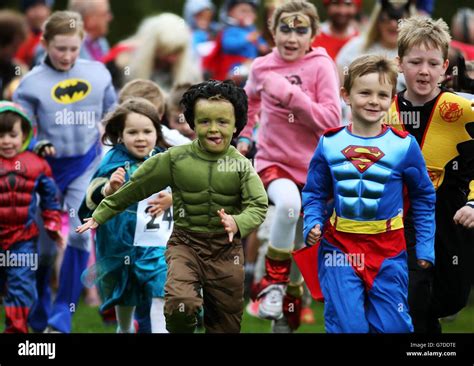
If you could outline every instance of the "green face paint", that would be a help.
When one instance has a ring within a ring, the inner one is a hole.
[[[201,145],[206,151],[218,154],[227,150],[231,142],[233,134],[236,130],[235,125],[235,120],[234,107],[229,101],[216,99],[212,100],[206,99],[199,99],[194,106],[194,117],[195,131]]]

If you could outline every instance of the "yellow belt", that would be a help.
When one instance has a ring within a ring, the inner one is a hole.
[[[377,234],[400,229],[404,227],[403,220],[402,216],[396,216],[392,218],[385,220],[363,221],[358,221],[340,217],[336,216],[334,211],[330,219],[331,223],[337,231],[349,233],[366,234]]]

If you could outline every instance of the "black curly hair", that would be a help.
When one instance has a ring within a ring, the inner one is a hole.
[[[247,122],[247,113],[248,107],[247,96],[244,90],[236,85],[232,80],[219,81],[213,80],[210,80],[191,86],[184,94],[180,102],[184,109],[184,115],[186,120],[192,129],[194,129],[194,106],[198,99],[208,99],[219,96],[222,100],[227,100],[234,106],[236,132],[234,133],[234,137],[238,136],[245,126]]]

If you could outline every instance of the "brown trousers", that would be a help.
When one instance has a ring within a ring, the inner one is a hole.
[[[207,233],[195,233],[175,228],[168,242],[166,253],[166,260],[168,267],[167,278],[165,286],[165,304],[164,311],[166,319],[167,329],[170,333],[193,333],[197,323],[196,317],[202,305],[204,310],[204,326],[207,333],[239,333],[243,310],[244,256],[240,238],[234,238],[233,242],[229,243],[227,234]]]

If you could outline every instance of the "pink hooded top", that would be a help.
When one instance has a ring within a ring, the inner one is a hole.
[[[266,168],[275,165],[281,168],[291,175],[299,185],[306,182],[307,171],[320,137],[325,129],[339,126],[341,117],[339,91],[339,83],[336,67],[324,48],[316,47],[302,58],[293,62],[284,61],[275,47],[270,54],[255,59],[251,67],[250,75],[245,87],[249,104],[247,125],[239,136],[252,140],[253,130],[260,112],[256,161],[256,169],[259,173]]]

